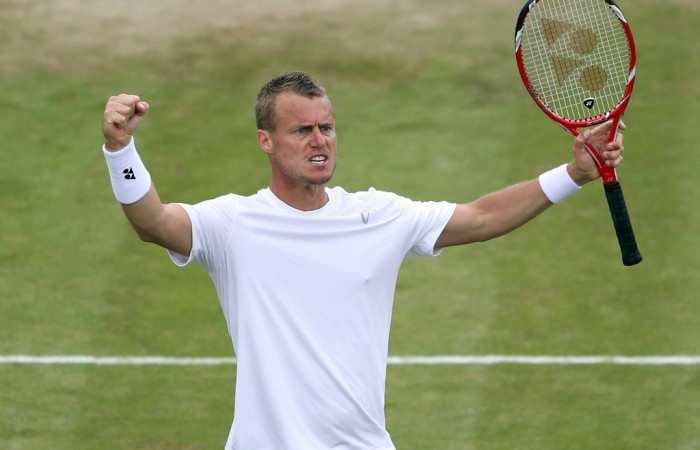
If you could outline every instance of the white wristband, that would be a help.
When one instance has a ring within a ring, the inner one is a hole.
[[[120,150],[115,152],[109,152],[103,145],[103,150],[109,171],[114,194],[118,201],[123,204],[132,204],[144,197],[149,190],[151,185],[151,178],[149,173],[142,162],[136,150],[133,137],[131,141],[127,146]]]
[[[567,170],[567,163],[544,173],[539,176],[539,183],[544,193],[553,205],[554,204],[559,203],[572,194],[581,189],[581,187],[573,181]]]

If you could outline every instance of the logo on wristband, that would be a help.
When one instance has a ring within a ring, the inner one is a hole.
[[[124,178],[128,180],[135,180],[136,178],[133,170],[130,166],[129,168],[123,170],[124,175],[125,174]]]

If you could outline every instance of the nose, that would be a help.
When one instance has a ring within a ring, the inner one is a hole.
[[[325,137],[318,126],[315,126],[312,130],[311,138],[310,141],[310,145],[313,147],[321,147],[326,144],[325,143]]]

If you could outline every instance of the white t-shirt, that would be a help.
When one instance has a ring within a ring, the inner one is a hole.
[[[192,221],[193,244],[189,259],[170,251],[171,259],[181,267],[193,260],[206,268],[214,281],[237,358],[235,414],[225,450],[340,450],[395,449],[385,426],[384,407],[385,379],[392,305],[399,268],[405,257],[438,254],[434,244],[455,210],[455,204],[443,202],[415,202],[395,194],[373,190],[351,194],[338,187],[326,190],[330,201],[321,209],[307,212],[299,211],[280,201],[268,188],[248,197],[230,194],[194,205],[182,205]]]

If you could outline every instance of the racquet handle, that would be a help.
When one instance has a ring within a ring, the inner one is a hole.
[[[635,265],[642,261],[642,256],[639,251],[634,234],[622,191],[619,181],[604,185],[605,192],[622,255],[623,265],[628,266]]]

